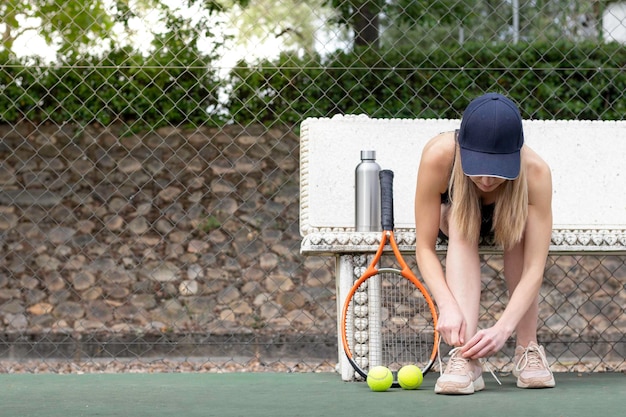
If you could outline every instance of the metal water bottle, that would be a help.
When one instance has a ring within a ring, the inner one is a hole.
[[[355,226],[357,232],[381,231],[380,206],[380,193],[379,172],[381,168],[376,162],[376,152],[373,150],[362,150],[360,154],[361,156],[361,161],[356,168],[355,173]]]

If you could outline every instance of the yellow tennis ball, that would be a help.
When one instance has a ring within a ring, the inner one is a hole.
[[[387,367],[381,366],[375,366],[370,369],[367,376],[367,383],[371,390],[379,392],[386,391],[392,386],[393,380],[393,376],[391,371]]]
[[[412,365],[404,365],[398,372],[397,376],[399,385],[404,389],[411,390],[416,389],[420,387],[423,381],[423,375],[419,367]]]

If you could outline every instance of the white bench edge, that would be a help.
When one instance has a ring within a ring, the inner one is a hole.
[[[571,253],[587,254],[601,253],[626,254],[626,230],[591,230],[581,229],[579,230],[552,230],[550,254]],[[301,253],[305,255],[324,255],[358,253],[375,253],[380,243],[381,233],[332,230],[307,233],[303,238],[301,244]],[[404,253],[413,253],[415,249],[415,232],[407,229],[394,232],[400,251]],[[501,248],[491,245],[481,245],[479,249],[480,253],[497,253],[502,252]],[[435,249],[439,252],[445,252],[447,246],[438,241]]]

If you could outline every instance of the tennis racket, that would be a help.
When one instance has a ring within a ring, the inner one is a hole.
[[[366,380],[368,370],[375,366],[380,365],[388,367],[394,375],[394,386],[398,386],[397,373],[402,366],[411,364],[417,365],[425,375],[431,368],[436,359],[439,335],[436,330],[437,316],[435,305],[427,290],[408,267],[399,250],[394,235],[393,190],[393,171],[383,169],[380,173],[382,235],[380,244],[372,260],[361,277],[355,282],[348,294],[342,310],[341,327],[343,348],[348,360],[356,372]],[[396,257],[391,267],[377,268],[388,243]]]

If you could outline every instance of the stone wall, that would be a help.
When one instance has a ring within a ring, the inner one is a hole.
[[[0,332],[8,340],[24,342],[25,334],[42,344],[58,345],[53,349],[63,356],[58,338],[79,333],[84,341],[122,340],[128,352],[128,335],[139,335],[145,350],[160,349],[158,336],[169,335],[177,342],[177,350],[170,343],[164,347],[177,351],[187,343],[187,355],[195,346],[212,346],[212,351],[229,355],[236,345],[244,345],[243,352],[273,343],[276,338],[287,338],[278,344],[284,347],[292,335],[313,335],[321,354],[335,353],[335,291],[330,260],[300,257],[298,232],[298,137],[286,129],[238,128],[186,130],[165,127],[146,134],[125,135],[115,127],[88,126],[81,131],[75,126],[0,126]]]

